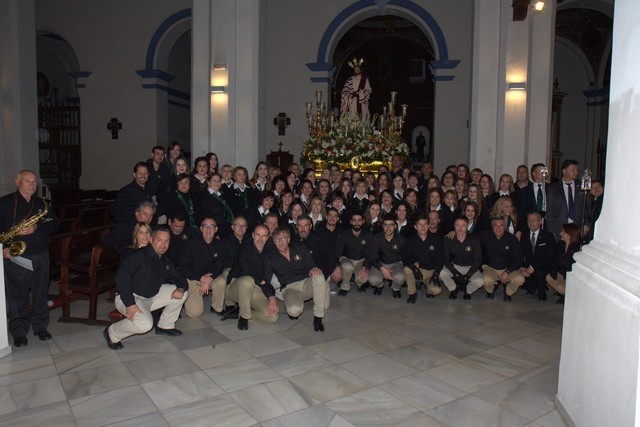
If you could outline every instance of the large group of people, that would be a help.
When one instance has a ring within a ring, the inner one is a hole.
[[[247,330],[250,320],[267,323],[277,321],[281,308],[294,320],[302,315],[305,301],[313,300],[313,329],[324,332],[323,318],[332,297],[347,297],[352,290],[382,295],[387,285],[393,298],[402,298],[402,288],[406,286],[406,303],[415,305],[421,288],[429,299],[444,293],[451,299],[470,299],[482,288],[487,299],[499,295],[508,302],[522,286],[527,294],[545,302],[549,289],[559,295],[558,303],[564,301],[565,279],[572,266],[574,253],[591,238],[593,227],[601,209],[603,183],[594,180],[592,193],[580,190],[577,162],[566,159],[558,182],[544,183],[543,163],[518,167],[514,178],[505,172],[495,183],[492,176],[477,168],[473,169],[464,164],[448,166],[441,176],[434,175],[431,163],[424,161],[419,171],[405,165],[401,156],[393,157],[390,169],[383,166],[375,174],[331,166],[316,171],[313,163],[291,165],[287,171],[259,162],[251,176],[244,166],[220,165],[214,152],[195,159],[191,172],[177,142],[168,147],[154,146],[149,159],[134,165],[132,182],[121,189],[110,210],[116,224],[102,242],[121,253],[121,264],[116,277],[116,307],[125,318],[103,330],[108,347],[120,350],[124,337],[150,331],[171,336],[182,334],[175,326],[181,312],[190,317],[203,316],[205,297],[211,295],[210,311],[224,319],[238,319],[238,329]],[[28,197],[35,175],[22,173],[16,181],[19,191],[0,200],[0,231],[5,231],[37,207]],[[10,330],[17,346],[26,335],[28,313],[10,307]],[[31,250],[40,252],[55,224],[37,228],[43,241]],[[42,339],[47,339],[46,323],[33,321],[34,332]],[[21,278],[9,276],[9,286]],[[23,231],[26,236],[37,231],[30,228]]]

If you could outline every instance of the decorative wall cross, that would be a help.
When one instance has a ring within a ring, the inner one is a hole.
[[[283,111],[276,116],[273,120],[274,125],[278,127],[278,135],[285,135],[285,132],[286,126],[290,125],[291,121],[291,120]]]
[[[110,122],[107,125],[107,129],[111,131],[112,135],[112,139],[118,139],[118,131],[123,128],[122,127],[122,123],[118,121],[118,119],[114,117],[115,118],[111,118]]]

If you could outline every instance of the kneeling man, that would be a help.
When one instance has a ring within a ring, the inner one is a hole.
[[[311,254],[305,246],[300,244],[290,244],[290,232],[288,227],[279,227],[273,232],[273,237],[277,251],[267,255],[265,277],[270,278],[275,274],[281,285],[285,306],[289,317],[293,320],[297,319],[303,312],[305,300],[313,299],[314,325],[314,331],[324,331],[323,320],[325,308],[325,300],[327,296],[327,286],[321,270],[315,266]]]
[[[117,295],[115,301],[116,307],[126,318],[106,328],[103,333],[109,347],[114,350],[123,348],[121,340],[135,334],[142,334],[148,332],[153,326],[152,311],[164,307],[163,311],[156,328],[156,334],[163,334],[171,336],[176,336],[182,333],[174,327],[187,296],[188,285],[184,276],[178,271],[173,263],[165,254],[169,248],[170,234],[167,229],[159,229],[152,232],[151,244],[134,252],[121,263],[116,276],[116,283]]]
[[[273,286],[267,281],[265,273],[265,245],[269,238],[269,230],[267,226],[259,223],[252,232],[253,245],[238,252],[228,276],[228,286],[226,292],[227,299],[239,304],[238,330],[248,330],[248,320],[252,319],[265,323],[275,323],[278,318],[278,307]]]

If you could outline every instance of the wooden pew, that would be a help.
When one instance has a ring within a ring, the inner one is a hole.
[[[62,303],[62,315],[58,321],[65,322],[80,322],[92,324],[109,324],[110,321],[97,319],[97,308],[98,296],[102,293],[115,288],[115,276],[119,263],[119,255],[113,250],[100,244],[101,237],[109,227],[102,226],[85,230],[81,230],[64,238],[62,253],[62,257],[60,261],[60,292]],[[89,308],[87,318],[71,316],[71,302],[78,299],[82,295],[88,296],[89,302]]]

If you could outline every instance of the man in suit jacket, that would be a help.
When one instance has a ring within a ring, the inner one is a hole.
[[[554,263],[554,258],[555,238],[550,232],[546,231],[541,228],[542,218],[539,212],[532,212],[527,215],[528,234],[522,236],[520,243],[524,257],[524,265],[520,270],[525,278],[525,287],[527,290],[527,294],[532,295],[537,292],[539,301],[546,301],[546,276],[552,270]]]
[[[559,240],[562,225],[566,223],[574,223],[579,227],[585,226],[588,231],[590,224],[590,219],[586,214],[582,225],[585,193],[580,190],[580,182],[577,180],[578,176],[578,163],[574,160],[565,160],[562,164],[562,179],[558,182],[552,184],[547,187],[547,212],[545,218],[545,229],[556,236],[556,240]],[[586,213],[590,212],[590,206],[586,206]]]
[[[525,215],[531,212],[540,212],[544,218],[544,213],[546,210],[546,200],[545,187],[543,183],[543,177],[541,171],[545,165],[542,163],[537,163],[531,166],[531,175],[532,181],[518,191],[519,197],[517,201],[518,214]]]

